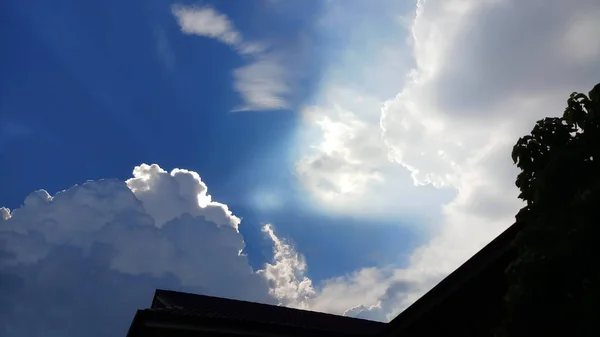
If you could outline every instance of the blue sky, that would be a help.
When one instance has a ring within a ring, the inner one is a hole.
[[[278,48],[295,51],[289,61],[303,70],[289,99],[290,108],[271,112],[231,112],[243,102],[231,86],[231,70],[243,66],[245,60],[227,45],[211,39],[183,34],[172,12],[170,2],[156,2],[150,5],[91,3],[84,6],[65,1],[57,4],[41,2],[34,7],[11,5],[6,32],[15,58],[3,60],[5,82],[11,86],[3,91],[2,124],[7,129],[3,157],[12,160],[1,180],[3,205],[15,209],[31,191],[42,188],[53,194],[74,184],[101,178],[128,178],[132,167],[140,163],[158,163],[166,169],[180,167],[199,172],[210,187],[212,196],[246,219],[242,231],[260,241],[260,227],[267,222],[280,223],[282,233],[296,233],[293,238],[299,246],[332,246],[319,241],[340,224],[355,221],[307,210],[293,172],[294,159],[289,154],[299,122],[294,108],[313,98],[329,53],[336,53],[335,44],[325,45],[336,36],[321,37],[311,26],[320,13],[320,2],[274,8],[267,3],[228,2],[219,7],[240,30],[277,44]],[[397,253],[402,247],[396,242],[384,240],[387,235],[416,237],[415,230],[403,230],[393,221],[374,221],[375,231],[357,225],[331,248],[317,254],[332,262],[326,269],[315,266],[310,270],[318,279],[375,263],[365,255]],[[266,209],[252,199],[265,194],[278,193],[274,198],[286,198],[286,209],[277,213]],[[248,240],[249,255],[254,265],[260,266],[266,257],[259,251],[252,252],[253,242]],[[297,231],[304,227],[322,228],[322,222],[332,223],[323,230]],[[39,161],[57,163],[50,168],[36,165]],[[309,261],[317,258],[309,250],[306,254]],[[356,240],[366,240],[356,252]]]
[[[147,307],[156,287],[238,298],[385,321],[395,316],[507,226],[520,206],[513,183],[516,172],[508,156],[511,145],[540,117],[561,113],[564,98],[572,91],[588,91],[599,79],[600,44],[581,42],[600,28],[593,14],[600,11],[594,0],[578,0],[578,6],[529,4],[516,11],[513,0],[491,2],[453,1],[284,1],[279,0],[178,2],[167,1],[5,1],[0,4],[0,33],[5,51],[0,56],[0,187],[0,277],[2,309],[0,334],[7,336],[79,336],[85,324],[94,324],[97,336],[124,334],[137,308]],[[84,317],[102,312],[97,321],[89,322]],[[51,304],[57,310],[44,313]]]

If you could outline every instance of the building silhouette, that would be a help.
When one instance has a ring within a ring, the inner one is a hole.
[[[156,290],[151,309],[139,310],[136,314],[130,329],[128,336],[187,336],[321,336],[348,337],[370,336],[380,331],[385,327],[384,323],[291,308],[222,298],[163,290]]]
[[[373,336],[380,337],[396,336],[405,337],[428,336],[493,336],[493,330],[500,322],[502,315],[502,301],[507,287],[503,273],[515,256],[515,249],[510,245],[523,224],[516,223],[500,235],[389,323],[385,323],[270,305],[163,290],[156,291],[151,308],[137,311],[127,337],[216,336],[303,336],[353,337]]]

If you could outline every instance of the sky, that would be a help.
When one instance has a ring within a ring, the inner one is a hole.
[[[0,6],[0,36],[4,46],[0,60],[0,238],[0,336],[124,336],[137,309],[148,307],[156,287],[268,303],[382,321],[392,319],[507,227],[521,205],[514,182],[517,172],[510,159],[511,146],[542,117],[561,115],[570,92],[588,92],[600,79],[600,5],[597,1],[435,0],[397,1],[386,0],[124,1],[1,1]]]

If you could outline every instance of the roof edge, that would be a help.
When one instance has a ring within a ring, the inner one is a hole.
[[[383,335],[406,328],[418,320],[425,314],[456,292],[462,285],[481,273],[494,262],[497,261],[510,251],[512,241],[524,226],[524,221],[516,222],[505,230],[455,270],[443,279],[436,285],[392,320],[388,324],[382,333]]]

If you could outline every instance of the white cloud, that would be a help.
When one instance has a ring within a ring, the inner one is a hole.
[[[393,269],[381,268],[365,268],[346,275],[326,280],[320,285],[318,293],[311,300],[310,305],[314,310],[330,312],[338,314],[351,314],[353,308],[375,304],[376,299],[384,294],[389,284],[387,281],[394,273]]]
[[[378,275],[362,287],[379,290],[365,297],[363,292],[347,314],[386,320],[402,310],[513,222],[515,213],[521,205],[513,182],[517,172],[510,160],[510,150],[518,137],[530,131],[534,121],[545,116],[561,114],[567,97],[573,91],[588,91],[600,78],[597,46],[592,42],[598,30],[596,22],[588,19],[600,9],[596,1],[580,0],[575,3],[533,1],[525,3],[509,0],[474,1],[466,0],[442,1],[419,1],[415,18],[409,33],[415,68],[403,74],[407,80],[397,96],[381,103],[379,123],[382,133],[374,132],[373,112],[366,113],[352,100],[333,97],[333,101],[316,109],[318,118],[307,119],[312,122],[339,117],[325,127],[317,123],[324,140],[317,144],[316,152],[300,161],[300,174],[306,186],[317,197],[328,191],[341,191],[340,186],[349,186],[360,192],[357,198],[366,208],[373,195],[395,196],[397,210],[411,198],[441,212],[430,239],[412,253],[408,266]],[[384,156],[409,172],[413,183],[423,188],[437,187],[439,192],[450,189],[458,192],[452,201],[441,204],[435,193],[418,195],[408,188],[375,190],[378,178],[386,182],[400,179],[401,173],[383,171]],[[328,281],[327,286],[347,292],[361,281],[358,276]],[[350,184],[341,179],[348,171],[359,177],[370,177],[363,172],[378,172],[377,178],[355,180]],[[329,301],[324,290],[313,299],[313,307],[325,307]],[[349,105],[343,115],[324,106]],[[344,83],[333,77],[327,83],[329,87]],[[328,144],[335,144],[337,151],[327,151]],[[336,208],[322,199],[323,208]],[[355,100],[364,95],[359,90],[354,95]],[[400,28],[397,33],[400,42],[404,33]],[[369,96],[376,98],[382,96],[371,92]],[[377,47],[368,52],[376,53]]]
[[[187,34],[195,34],[217,39],[222,42],[234,46],[241,42],[241,36],[233,26],[226,15],[218,13],[213,9],[209,7],[195,7],[187,8],[175,5],[172,9],[173,13],[177,18],[182,31]]]
[[[254,54],[262,51],[264,47],[261,44],[252,42],[245,42],[241,34],[225,14],[220,13],[211,7],[207,6],[195,6],[187,7],[179,5],[172,5],[172,14],[177,18],[179,25],[183,33],[197,35],[215,39],[233,47],[241,54]]]
[[[383,302],[396,295],[389,289],[398,289],[397,270],[390,268],[368,268],[343,276],[327,280],[315,287],[306,274],[307,266],[304,258],[290,243],[276,235],[272,225],[265,225],[262,230],[273,244],[273,259],[257,271],[253,271],[242,251],[246,245],[238,229],[241,220],[230,212],[226,205],[212,200],[207,187],[196,172],[180,169],[168,172],[156,165],[143,164],[134,168],[132,178],[125,181],[111,180],[88,181],[50,196],[44,189],[31,193],[17,209],[0,208],[0,284],[5,291],[0,291],[0,295],[7,310],[0,321],[0,329],[11,331],[8,335],[37,335],[41,329],[52,335],[72,335],[80,327],[73,322],[87,322],[85,316],[97,317],[98,312],[111,312],[105,318],[112,323],[105,326],[101,317],[96,330],[97,336],[112,335],[128,327],[130,314],[144,303],[156,287],[166,287],[219,296],[230,297],[340,314],[356,312],[373,301],[371,308],[389,308]],[[49,304],[57,301],[52,294],[59,294],[63,298],[52,317],[41,317]],[[120,297],[123,304],[117,312],[109,309],[115,303],[106,299]],[[39,323],[32,327],[27,323],[34,319]],[[382,319],[372,314],[364,317]],[[379,298],[385,299],[377,303],[373,302]]]
[[[271,52],[267,52],[266,44],[246,40],[226,15],[218,12],[213,7],[203,6],[191,6],[173,5],[172,10],[183,33],[192,34],[215,39],[232,47],[240,54],[248,56],[248,64],[233,71],[234,82],[233,87],[241,96],[243,105],[234,109],[234,111],[274,110],[289,108],[288,100],[290,92],[289,80],[290,76],[281,57],[277,57]]]
[[[280,60],[271,56],[262,56],[245,66],[234,70],[234,88],[243,97],[244,105],[234,110],[238,111],[271,110],[283,109],[289,107],[286,99],[291,90],[290,86],[286,83],[287,77],[287,71]]]
[[[316,147],[314,152],[301,159],[297,165],[298,171],[309,188],[322,200],[336,200],[340,195],[351,194],[363,194],[368,185],[382,180],[380,169],[381,159],[385,158],[385,150],[380,146],[377,128],[364,122],[351,112],[345,110],[340,106],[335,106],[328,110],[317,106],[308,108],[303,112],[310,122],[315,123],[323,134],[321,143]]]
[[[291,306],[304,308],[308,308],[306,301],[313,296],[315,292],[312,285],[312,281],[304,275],[307,269],[306,263],[303,256],[298,253],[290,244],[279,238],[275,234],[272,225],[268,224],[263,227],[263,232],[267,234],[274,244],[273,252],[274,256],[272,264],[266,263],[263,270],[258,271],[258,274],[263,275],[270,283],[270,293],[281,303],[287,306]]]
[[[429,212],[433,206],[448,199],[453,192],[449,190],[436,194],[433,188],[416,188],[405,169],[391,162],[388,158],[388,151],[382,138],[379,126],[381,103],[375,98],[345,87],[333,87],[325,96],[325,104],[307,107],[303,112],[305,130],[300,145],[308,148],[295,166],[299,178],[318,206],[332,212],[363,217],[367,219],[398,219],[398,216],[424,219],[435,214]]]
[[[134,169],[132,178],[125,182],[139,201],[140,200],[146,211],[155,221],[156,226],[160,227],[170,220],[182,214],[189,214],[193,216],[203,216],[206,220],[221,226],[232,226],[236,231],[241,220],[232,214],[226,205],[213,201],[211,196],[207,194],[207,187],[196,172],[180,169],[173,169],[170,174],[155,164],[151,165],[142,164]]]
[[[302,112],[304,122],[297,145],[302,156],[298,161],[296,167],[297,174],[317,208],[329,212],[360,217],[366,221],[381,220],[404,223],[409,219],[427,225],[439,218],[439,204],[448,201],[454,193],[450,188],[440,193],[433,188],[416,188],[404,168],[390,161],[379,123],[384,100],[395,93],[404,82],[411,65],[409,47],[402,35],[410,33],[398,20],[399,16],[404,15],[405,5],[385,0],[376,3],[380,6],[367,5],[359,1],[343,4],[336,2],[328,3],[318,26],[323,35],[337,37],[345,46],[333,63],[325,69],[320,91],[315,94],[317,104],[305,107]]]
[[[21,207],[9,213],[3,209],[3,220],[0,224],[0,234],[5,242],[4,249],[14,257],[3,262],[8,265],[35,264],[59,247],[68,245],[80,248],[87,253],[95,243],[109,244],[119,252],[110,261],[111,269],[132,275],[149,274],[159,277],[173,275],[185,286],[199,287],[210,293],[240,297],[248,297],[263,301],[269,300],[268,289],[261,277],[254,274],[245,256],[239,254],[245,246],[242,236],[238,231],[240,220],[229,211],[226,205],[211,200],[206,187],[196,172],[176,169],[168,173],[156,165],[142,164],[134,169],[132,178],[125,182],[113,180],[91,181],[79,186],[74,186],[51,197],[44,189],[30,194]]]

